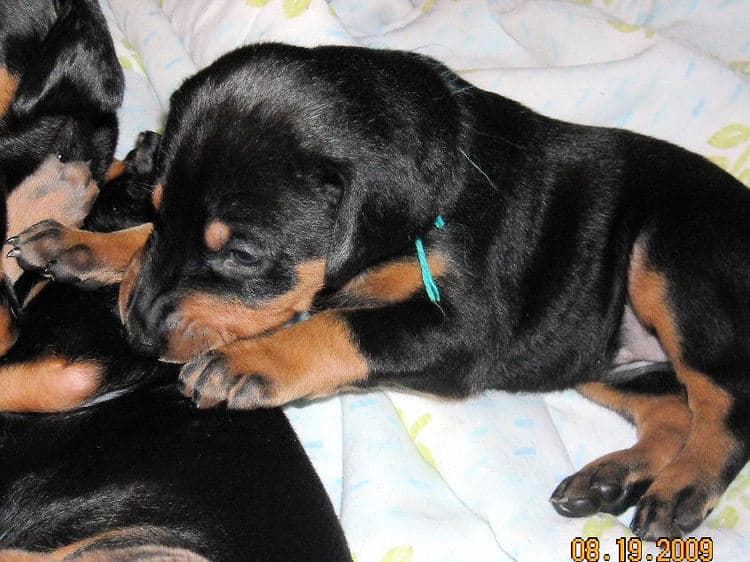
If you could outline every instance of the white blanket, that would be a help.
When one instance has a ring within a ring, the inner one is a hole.
[[[746,0],[583,0],[575,1],[466,0],[186,0],[101,0],[115,39],[127,82],[118,155],[126,153],[140,129],[161,129],[170,93],[190,74],[236,46],[259,41],[282,41],[305,45],[332,43],[415,50],[442,60],[475,84],[518,100],[546,114],[580,123],[624,127],[669,140],[707,156],[750,186],[750,3]],[[557,515],[546,500],[561,479],[601,454],[633,444],[635,431],[622,420],[571,392],[542,396],[522,396],[493,392],[462,402],[452,403],[396,393],[369,392],[287,407],[287,412],[329,492],[358,562],[571,561],[571,540],[577,537],[599,537],[602,554],[618,560],[615,538],[630,535],[627,525],[631,511],[619,518],[604,515],[570,520]],[[694,534],[713,538],[715,561],[750,560],[750,470],[746,467],[709,519]]]

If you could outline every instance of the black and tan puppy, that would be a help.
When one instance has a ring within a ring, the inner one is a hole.
[[[45,218],[52,218],[64,224],[80,226],[111,163],[117,136],[116,108],[120,105],[124,88],[124,79],[104,18],[95,0],[0,0],[0,175],[7,201],[7,216],[1,216],[0,233],[16,232]],[[4,279],[2,305],[0,302],[0,355],[8,350],[18,335],[13,321],[15,302],[10,285],[21,274],[15,263],[4,260],[0,275]]]
[[[632,528],[648,539],[689,533],[700,524],[750,455],[750,194],[740,183],[701,157],[664,142],[624,131],[573,125],[539,115],[513,101],[471,86],[436,61],[410,53],[335,47],[308,49],[271,44],[247,47],[227,55],[186,82],[173,97],[162,149],[157,159],[155,202],[160,209],[153,227],[122,233],[123,251],[115,252],[98,236],[66,228],[36,229],[18,239],[17,250],[29,268],[50,268],[56,277],[91,284],[121,277],[120,312],[135,346],[167,361],[188,362],[179,375],[185,392],[202,407],[225,403],[231,408],[259,408],[354,387],[391,386],[458,398],[487,389],[543,391],[574,387],[590,398],[614,409],[638,425],[638,444],[595,461],[562,483],[551,499],[560,514],[578,516],[637,505]],[[288,321],[301,311],[313,311],[310,319],[288,326]],[[86,263],[74,256],[85,246]]]
[[[0,362],[0,410],[33,411],[79,407],[69,412],[46,415],[0,412],[0,561],[114,561],[133,560],[228,561],[347,561],[351,559],[340,526],[323,487],[281,410],[232,413],[195,409],[176,389],[177,368],[135,354],[129,347],[117,313],[117,288],[86,291],[54,282],[28,292],[35,280],[25,276],[16,286],[27,301],[19,317],[20,339]],[[145,134],[124,163],[123,175],[104,186],[84,227],[103,232],[128,227],[154,218],[149,193],[151,157],[159,142],[156,134]],[[78,370],[80,386],[73,384],[54,367],[53,362]],[[93,396],[85,374],[96,382]]]
[[[3,286],[5,313],[0,315],[0,550],[1,560],[229,560],[350,560],[344,536],[327,497],[291,427],[280,411],[233,416],[195,411],[173,387],[178,371],[132,352],[116,312],[117,286],[86,292],[61,284],[49,284],[28,273],[16,283],[20,305],[10,285],[19,271],[14,260],[5,263]],[[102,15],[95,0],[33,1],[0,0],[0,188],[9,195],[2,200],[2,228],[16,233],[45,218],[44,224],[81,224],[92,204],[112,159],[117,129],[115,111],[122,97],[123,77]],[[146,133],[128,159],[115,170],[122,175],[105,185],[83,226],[110,240],[108,233],[154,220],[151,199],[152,157],[158,145],[158,135]],[[71,255],[85,263],[85,252],[74,250]],[[53,267],[40,273],[54,277]]]

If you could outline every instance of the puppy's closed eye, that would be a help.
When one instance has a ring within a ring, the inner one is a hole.
[[[246,268],[257,268],[267,261],[263,256],[256,255],[241,249],[230,249],[227,253],[225,264],[230,265],[234,265]]]
[[[267,256],[254,249],[230,243],[209,258],[209,262],[213,271],[221,276],[232,278],[238,278],[258,276],[263,274],[271,268],[273,261]]]

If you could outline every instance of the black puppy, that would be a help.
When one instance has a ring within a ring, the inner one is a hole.
[[[70,371],[85,363],[93,368],[99,392],[77,397],[85,407],[70,412],[46,415],[0,413],[0,560],[161,560],[264,561],[315,560],[323,562],[350,560],[344,536],[325,492],[285,416],[278,410],[232,413],[198,410],[178,394],[174,383],[178,369],[132,353],[117,314],[117,287],[85,292],[70,286],[53,283],[31,290],[35,280],[27,275],[19,281],[19,296],[33,299],[26,303],[19,320],[21,331],[18,342],[1,361],[4,374],[0,387],[0,407],[21,410],[67,408],[74,405],[79,387],[60,384],[60,372],[48,372],[47,378],[27,383],[22,374],[30,369],[45,370],[44,362],[57,361],[71,365]],[[101,231],[120,229],[153,219],[150,191],[151,159],[159,138],[151,132],[141,136],[138,148],[125,160],[123,176],[105,185],[84,227]]]
[[[511,100],[474,87],[435,61],[412,53],[336,47],[305,48],[269,44],[246,47],[225,56],[186,82],[174,96],[156,171],[155,203],[160,207],[152,235],[144,228],[120,289],[120,312],[131,338],[140,350],[170,361],[189,362],[180,373],[183,390],[202,407],[225,403],[231,408],[258,408],[353,387],[392,386],[459,398],[486,389],[545,391],[573,387],[638,424],[639,440],[635,447],[600,458],[562,483],[551,498],[558,512],[571,516],[621,510],[637,502],[632,529],[644,538],[681,535],[698,527],[750,455],[750,283],[750,194],[739,182],[704,159],[667,143],[621,130],[580,126],[546,118]],[[55,249],[41,244],[45,229],[18,239],[17,250],[30,268],[50,267],[58,278],[95,281],[121,275],[126,250],[114,257],[97,235],[57,228]],[[84,243],[91,258],[81,265],[70,249]],[[285,323],[301,311],[313,311],[311,319],[290,326]]]
[[[95,0],[34,0],[30,1],[0,0],[0,174],[7,203],[7,214],[0,225],[0,234],[18,231],[44,218],[53,218],[65,224],[79,225],[96,194],[96,184],[103,181],[111,161],[117,137],[116,110],[122,99],[124,80],[104,18]],[[2,283],[4,306],[0,306],[0,354],[6,352],[18,335],[13,322],[15,303],[9,282]],[[0,278],[15,280],[19,274],[15,264],[6,262],[0,271]]]

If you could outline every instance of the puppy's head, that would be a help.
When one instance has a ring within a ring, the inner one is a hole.
[[[121,314],[134,343],[145,351],[172,361],[183,361],[233,340],[252,337],[282,325],[309,308],[320,289],[335,289],[362,271],[411,247],[416,233],[426,231],[455,188],[455,157],[450,149],[458,135],[455,101],[432,64],[412,54],[337,48],[307,49],[270,44],[245,48],[222,58],[187,82],[174,96],[157,166],[156,200],[160,207],[152,237],[143,252],[132,261],[121,288]]]

